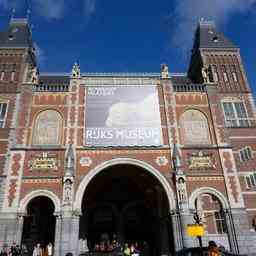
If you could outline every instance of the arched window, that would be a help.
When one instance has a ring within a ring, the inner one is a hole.
[[[197,110],[191,109],[192,110],[188,110],[182,115],[180,120],[181,134],[183,144],[211,144],[211,140],[210,135],[208,123],[206,116],[201,112]]]
[[[61,140],[62,118],[58,112],[54,110],[48,110],[41,112],[37,117],[34,128],[33,137],[33,144],[36,145],[59,145],[61,141]]]
[[[213,234],[223,234],[227,233],[227,227],[225,218],[225,214],[221,203],[219,199],[215,196],[211,194],[203,193],[196,198],[195,205],[196,211],[201,221],[208,233]]]

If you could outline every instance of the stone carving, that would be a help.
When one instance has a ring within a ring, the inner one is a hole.
[[[73,180],[69,178],[65,179],[64,180],[64,184],[63,199],[64,205],[70,205],[73,199]]]
[[[31,78],[30,82],[33,84],[38,84],[39,82],[39,73],[37,67],[34,67],[31,72]]]
[[[183,143],[186,144],[196,144],[200,145],[211,144],[211,141],[209,128],[207,119],[203,113],[197,110],[188,110],[182,115],[181,120],[181,135],[183,139]]]
[[[57,111],[51,110],[47,110],[40,113],[37,118],[35,127],[34,131],[33,144],[36,145],[58,145],[60,144],[61,134],[62,123],[62,119],[60,115]]]
[[[168,67],[166,64],[162,64],[161,67],[161,78],[165,79],[168,78],[169,78],[169,74]]]
[[[186,183],[184,178],[182,177],[178,177],[177,183],[177,187],[178,195],[179,202],[183,203],[187,201],[187,196]]]
[[[168,163],[168,159],[164,156],[160,156],[156,158],[156,161],[157,165],[162,166],[166,166]]]
[[[75,62],[74,66],[73,64],[72,73],[72,78],[80,78],[81,77],[80,68],[77,62]]]
[[[89,157],[81,157],[80,160],[80,165],[84,167],[88,167],[91,166],[92,162],[92,159]]]
[[[213,74],[211,66],[205,65],[203,66],[201,71],[204,82],[205,83],[212,83],[213,81]]]

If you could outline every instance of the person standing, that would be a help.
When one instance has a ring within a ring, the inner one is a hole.
[[[42,250],[39,242],[34,248],[33,253],[33,255],[31,256],[42,256]]]
[[[53,247],[52,243],[49,243],[46,248],[47,252],[47,255],[49,256],[53,256]]]

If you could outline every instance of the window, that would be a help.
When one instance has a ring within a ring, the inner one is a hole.
[[[224,82],[229,82],[229,81],[226,69],[225,65],[222,65],[222,70]]]
[[[223,102],[223,107],[225,118],[226,126],[229,127],[248,127],[249,125],[249,123],[247,115],[245,106],[243,102]]]
[[[6,113],[7,107],[7,103],[0,103],[0,128],[3,128],[4,126]]]
[[[240,151],[240,158],[242,162],[247,161],[253,158],[253,156],[252,151],[250,147],[246,147],[241,150]]]
[[[212,65],[212,69],[213,77],[214,82],[218,82],[219,80],[217,69],[217,66],[216,65]]]
[[[231,69],[233,80],[234,82],[238,82],[238,79],[235,65],[233,65],[232,64]]]
[[[256,172],[253,172],[252,174],[245,176],[246,185],[248,189],[255,188],[256,188]]]
[[[214,212],[215,221],[216,223],[217,233],[222,234],[227,233],[227,229],[224,213],[223,211],[217,211],[219,212]]]

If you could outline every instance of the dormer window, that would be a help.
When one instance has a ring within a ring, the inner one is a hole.
[[[9,35],[8,39],[11,40],[15,39],[14,38],[14,36],[13,35]]]
[[[218,42],[219,40],[220,39],[216,36],[215,35],[212,39],[213,42]]]

